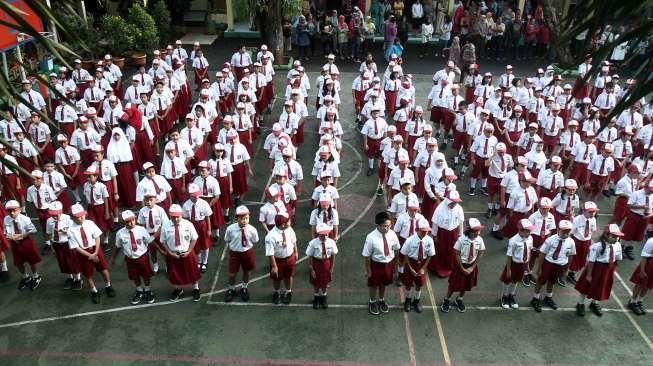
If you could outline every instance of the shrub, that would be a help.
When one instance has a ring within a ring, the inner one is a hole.
[[[154,20],[139,3],[135,2],[128,12],[128,22],[130,26],[126,30],[133,33],[134,44],[133,47],[134,51],[138,51],[148,54],[158,47],[159,42],[158,31]]]
[[[106,44],[106,53],[110,53],[113,55],[123,55],[128,51],[133,50],[135,39],[134,31],[130,31],[131,27],[126,20],[119,16],[115,15],[106,15],[101,18],[100,25],[101,40]]]
[[[162,48],[171,41],[172,36],[172,32],[171,23],[172,23],[170,11],[168,9],[164,0],[159,0],[154,3],[150,12],[153,19],[158,30],[160,44],[159,44]]]

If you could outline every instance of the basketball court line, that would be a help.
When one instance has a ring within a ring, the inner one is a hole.
[[[410,364],[413,366],[417,365],[416,359],[416,355],[410,322],[408,317],[408,313],[404,311],[403,313],[404,327],[406,335],[407,343],[409,351]],[[402,285],[402,287],[400,287],[398,292],[399,294],[399,302],[401,303],[402,299],[405,299],[405,292]]]

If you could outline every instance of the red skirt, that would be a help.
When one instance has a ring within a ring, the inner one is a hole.
[[[405,142],[407,138],[407,132],[405,128],[407,122],[403,121],[395,121],[395,123],[394,123],[397,129],[397,135],[400,135],[403,139]]]
[[[13,258],[13,263],[18,269],[23,269],[25,263],[32,265],[37,264],[41,262],[41,258],[37,250],[36,244],[31,237],[28,237],[19,241],[10,240],[10,245]]]
[[[599,176],[589,172],[586,173],[589,175],[588,185],[589,183],[589,190],[586,192],[592,196],[597,195],[602,192],[605,187],[606,183],[608,182],[609,176]]]
[[[440,228],[438,228],[436,246],[436,255],[431,258],[428,266],[429,270],[433,272],[438,276],[443,278],[451,275],[453,268],[453,262],[455,259],[455,251],[453,247],[459,236],[459,232],[458,227],[451,231]]]
[[[425,174],[427,168],[421,166],[416,168],[417,170],[417,176],[418,180],[414,188],[414,190],[417,196],[421,198],[425,196],[424,180]]]
[[[591,244],[591,240],[580,240],[572,236],[573,242],[574,240],[576,250],[576,254],[572,258],[569,264],[569,270],[573,272],[577,272],[584,268],[586,264],[587,260],[587,256],[589,252],[589,248]]]
[[[113,185],[113,181],[111,180],[107,180],[109,181],[105,181],[101,182],[104,183],[107,189],[109,197],[107,199],[108,204],[110,212],[116,207],[117,207],[117,202],[115,199],[115,195],[116,191]]]
[[[233,195],[240,196],[244,194],[248,191],[248,184],[246,167],[244,162],[237,164],[233,165],[232,179]]]
[[[150,265],[149,256],[146,252],[145,254],[140,257],[136,259],[125,257],[125,262],[127,269],[128,274],[128,278],[133,281],[139,281],[141,278],[145,280],[149,279],[153,276],[153,272]]]
[[[440,121],[442,117],[442,112],[441,107],[435,106],[434,105],[431,109],[430,116],[430,121],[436,123],[440,123]]]
[[[54,243],[52,244],[59,267],[61,273],[68,274],[74,274],[79,273],[79,269],[78,258],[75,251],[71,250],[67,243]]]
[[[284,258],[275,258],[276,263],[277,267],[277,274],[273,275],[270,268],[270,275],[271,279],[276,280],[284,280],[292,278],[295,274],[295,270],[296,258],[294,254],[292,254],[288,257]]]
[[[12,199],[19,200],[23,195],[22,191],[26,190],[25,183],[22,183],[22,186],[20,190],[16,188],[18,180],[17,174],[4,174],[0,175],[0,181],[2,184],[2,195],[4,199]]]
[[[137,131],[135,143],[137,153],[139,156],[140,163],[150,162],[157,166],[158,164],[158,160],[155,156],[153,147],[149,138],[145,130],[142,130],[138,132]],[[139,164],[138,169],[140,170],[142,164]]]
[[[465,101],[469,104],[473,103],[475,99],[475,94],[474,96],[475,88],[473,87],[467,86],[465,90]]]
[[[648,289],[653,289],[653,258],[646,258],[646,264],[645,271],[647,275],[646,279],[641,276],[639,266],[635,268],[630,278],[631,282],[641,287]]]
[[[43,144],[37,147],[40,149],[43,148],[43,152],[40,153],[40,157],[46,161],[50,161],[54,162],[54,150],[51,142],[46,144]]]
[[[539,277],[537,280],[538,284],[543,285],[547,283],[555,283],[559,277],[563,276],[566,270],[566,265],[561,265],[555,264],[550,262],[545,259],[542,264],[541,272]]]
[[[622,196],[618,196],[615,201],[613,212],[612,222],[620,224],[623,220],[628,215],[629,211],[627,204],[628,198]]]
[[[644,240],[648,224],[648,220],[644,217],[637,214],[629,210],[622,228],[624,235],[622,238],[622,241],[636,241],[640,242]]]
[[[440,202],[436,199],[432,199],[431,197],[426,194],[425,194],[421,204],[421,211],[425,218],[430,221],[437,206]]]
[[[112,225],[112,221],[111,218],[107,219],[105,217],[105,204],[98,205],[88,205],[87,210],[88,218],[96,224],[101,231],[106,231],[110,229]]]
[[[68,165],[62,165],[64,171],[73,179],[66,179],[66,183],[72,190],[78,186],[82,186],[85,182],[85,178],[83,174],[80,174],[81,168],[81,164],[76,174],[74,175],[77,165],[75,164]]]
[[[354,104],[357,112],[359,112],[362,107],[364,104],[364,92],[361,90],[355,90],[353,91],[354,95]]]
[[[609,264],[608,263],[594,262],[592,269],[592,275],[591,282],[586,281],[587,273],[587,269],[583,270],[575,288],[578,292],[593,300],[602,301],[610,298],[616,266],[616,262]]]
[[[239,140],[241,144],[245,145],[249,154],[253,157],[253,149],[252,142],[250,139],[250,134],[249,130],[246,130],[242,131],[238,131]]]
[[[70,139],[73,133],[75,128],[75,124],[71,122],[67,122],[61,123],[62,122],[58,123],[60,130],[60,132],[67,136],[68,139]]]
[[[170,193],[172,202],[183,202],[187,199],[187,195],[184,191],[183,182],[183,178],[176,179],[169,179],[168,181],[171,187]]]
[[[201,250],[205,250],[211,248],[213,244],[211,236],[208,232],[208,224],[205,220],[197,221],[193,220],[192,222],[198,234],[198,238],[194,247],[194,251],[197,255]]]
[[[80,169],[80,173],[83,177],[83,173],[94,161],[94,153],[92,149],[81,150],[81,148],[79,151],[81,163]]]
[[[223,226],[225,224],[224,217],[222,213],[222,208],[220,200],[218,198],[211,208],[213,212],[213,214],[210,219],[211,219],[211,224],[212,230],[216,230]]]
[[[131,162],[123,162],[119,163],[114,163],[118,174],[116,178],[118,186],[118,191],[120,204],[122,207],[131,208],[136,206],[136,200],[135,196],[136,188],[136,183],[134,179],[134,168]]]
[[[421,288],[426,282],[426,274],[427,273],[415,276],[411,273],[409,269],[405,268],[401,280],[406,289],[411,289],[413,285]],[[419,261],[409,258],[409,264],[412,269],[418,271],[423,265],[425,261]]]
[[[528,267],[526,263],[518,263],[511,260],[510,269],[510,276],[507,276],[507,265],[505,265],[502,272],[500,276],[500,281],[506,284],[511,283],[516,283],[522,281],[525,271],[527,271]]]
[[[577,77],[574,83],[573,90],[573,94],[574,98],[578,99],[582,99],[586,97],[589,97],[589,92],[590,88],[588,84],[583,82],[583,78],[579,77]]]
[[[571,179],[575,179],[579,187],[582,187],[587,181],[589,173],[587,169],[588,164],[576,162],[573,162],[570,177]]]
[[[101,272],[108,269],[108,264],[104,255],[103,250],[99,249],[97,255],[98,259],[97,263],[88,259],[89,258],[79,253],[77,253],[79,268],[80,271],[85,278],[91,278],[96,271]],[[93,246],[88,249],[83,249],[88,253],[93,253],[95,250],[95,246]]]
[[[223,208],[228,208],[232,206],[232,200],[229,187],[229,176],[219,177],[218,180],[220,188],[221,193],[219,197],[220,205]],[[214,215],[216,214],[214,211]],[[221,212],[218,214],[222,214]]]
[[[387,286],[391,284],[393,279],[394,269],[394,262],[382,263],[371,260],[371,276],[367,278],[367,283],[368,287]]]
[[[193,254],[187,256],[182,258],[175,258],[170,256],[166,256],[166,267],[168,275],[168,278],[171,284],[176,286],[180,286],[193,284],[198,281],[201,277],[198,267],[197,256]]]
[[[255,268],[256,260],[255,254],[253,248],[244,252],[240,252],[232,250],[229,251],[229,274],[238,273],[241,267],[244,272],[251,271]]]
[[[312,285],[316,288],[321,289],[326,289],[331,281],[332,277],[331,272],[333,264],[332,258],[320,259],[312,257],[311,260],[311,264],[313,269],[315,273],[315,277],[312,277],[309,271],[309,280]]]
[[[386,115],[390,117],[394,116],[394,115],[396,108],[397,95],[397,91],[392,91],[386,90],[385,93],[385,101]]]
[[[298,127],[297,132],[295,136],[296,144],[299,145],[303,144],[304,140],[304,127],[305,123],[303,122],[298,125]]]
[[[471,273],[468,274],[463,272],[458,265],[455,265],[452,272],[448,282],[448,292],[461,292],[468,291],[475,287],[477,283],[478,271],[478,266],[474,266],[474,268]],[[463,265],[464,268],[468,268],[472,265],[464,264]]]
[[[528,213],[524,213],[515,211],[512,211],[505,226],[503,227],[502,232],[503,236],[509,238],[517,234],[518,230],[518,225],[520,220],[528,217]]]

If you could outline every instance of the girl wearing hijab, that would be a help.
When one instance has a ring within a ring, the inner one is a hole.
[[[153,140],[154,135],[146,118],[145,120],[142,114],[136,104],[126,104],[121,123],[126,121],[133,128],[135,133],[134,150],[135,163],[138,164],[136,169],[141,167],[143,162],[150,162],[158,166],[158,161],[155,156],[151,141]],[[127,129],[122,123],[121,126],[126,133]]]
[[[120,199],[120,205],[124,207],[136,207],[136,201],[134,192],[136,192],[136,183],[135,176],[137,172],[133,162],[133,157],[131,148],[125,132],[120,128],[114,128],[112,131],[112,136],[107,148],[107,159],[113,162],[118,173],[117,177],[117,189]]]

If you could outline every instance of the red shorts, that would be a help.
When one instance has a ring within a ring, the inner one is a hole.
[[[75,251],[70,249],[67,242],[63,243],[52,243],[52,244],[59,267],[61,273],[68,274],[72,274],[79,273],[79,269],[78,258]]]
[[[253,248],[244,252],[229,250],[229,274],[238,273],[241,267],[245,272],[252,271],[255,267],[256,259],[255,254]]]
[[[368,137],[367,138],[367,151],[366,149],[367,157],[370,159],[374,158],[378,156],[380,152],[379,150],[379,146],[381,141],[381,139],[375,139]]]
[[[394,270],[394,266],[393,262],[384,263],[378,262],[371,260],[371,276],[367,278],[367,283],[368,287],[387,286],[392,284]]]
[[[458,151],[462,148],[465,150],[467,150],[469,146],[469,135],[465,132],[460,132],[454,129],[453,134],[453,146],[454,154],[458,153]]]
[[[627,204],[628,198],[620,196],[615,200],[613,212],[613,217],[612,221],[617,223],[621,223],[622,221],[627,215],[629,211]]]
[[[270,270],[270,277],[274,280],[284,280],[289,279],[293,277],[295,273],[295,268],[296,258],[294,254],[292,254],[288,257],[284,258],[276,258],[275,256],[275,260],[277,267],[277,276],[273,275]]]
[[[528,270],[528,267],[526,263],[518,263],[511,260],[510,269],[510,276],[507,276],[507,266],[505,264],[502,272],[500,276],[500,281],[507,284],[510,283],[517,283],[523,279],[525,270]]]
[[[644,217],[637,214],[629,210],[628,214],[624,223],[622,227],[622,232],[625,234],[622,238],[623,241],[636,241],[640,242],[644,240],[648,224],[648,220]]]
[[[405,268],[401,280],[403,285],[408,289],[412,288],[413,284],[417,287],[422,287],[426,282],[426,273],[420,275],[414,276],[408,268]],[[418,261],[408,257],[410,267],[417,272],[418,272],[420,268],[424,265],[424,261]]]
[[[639,266],[635,267],[635,268],[630,278],[631,282],[641,287],[648,289],[653,289],[653,258],[647,258],[646,261],[645,272],[647,273],[647,277],[643,278],[640,273],[640,269]]]
[[[488,168],[485,164],[486,159],[480,157],[480,156],[476,155],[475,157],[475,161],[470,177],[479,179],[481,178],[488,177]]]
[[[488,176],[487,181],[487,190],[489,195],[493,195],[498,193],[500,192],[500,188],[501,178],[491,177],[493,176]]]
[[[149,255],[147,253],[136,259],[125,257],[125,261],[127,269],[128,274],[128,278],[133,281],[137,281],[141,279],[148,280],[153,276],[153,272],[150,265],[149,259]]]
[[[97,255],[98,259],[97,263],[88,259],[89,258],[77,252],[79,267],[80,271],[85,278],[91,278],[96,270],[97,271],[100,272],[108,269],[108,265],[105,258],[103,250],[99,249]],[[96,250],[94,246],[87,249],[83,249],[88,253],[92,253]]]
[[[435,106],[431,108],[430,117],[430,121],[432,122],[439,123],[442,118],[442,111],[441,107],[440,107]]]
[[[193,284],[199,280],[201,276],[197,263],[197,256],[191,253],[190,255],[182,258],[175,258],[171,256],[166,256],[166,266],[169,280],[171,284],[178,286],[188,285]]]
[[[575,179],[579,186],[580,187],[582,187],[587,181],[587,180],[589,173],[587,169],[587,164],[583,163],[575,162],[573,162],[570,177],[571,179]]]
[[[478,266],[474,266],[474,268],[471,273],[468,274],[463,272],[458,265],[455,265],[449,279],[448,292],[459,292],[468,291],[475,287],[477,283],[478,271]],[[469,268],[471,265],[463,264],[463,268]]]
[[[247,172],[246,168],[245,163],[234,164],[233,167],[232,177],[233,195],[239,196],[245,194],[248,190],[248,185]]]
[[[326,289],[331,281],[332,279],[331,272],[333,264],[332,258],[320,259],[315,258],[311,258],[312,267],[315,273],[315,277],[310,276],[310,271],[309,274],[309,280],[312,285],[316,288],[321,289]]]
[[[538,284],[543,285],[547,283],[555,283],[559,277],[563,276],[566,270],[566,265],[560,265],[552,263],[545,259],[542,264],[541,272],[539,277],[537,280]]]
[[[15,241],[11,240],[10,243],[13,259],[13,263],[17,268],[22,269],[25,263],[32,265],[37,264],[41,262],[41,258],[39,254],[35,243],[32,238],[29,237],[19,241]]]

